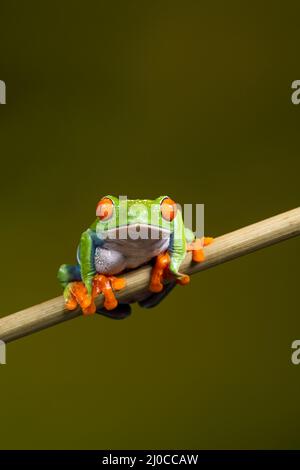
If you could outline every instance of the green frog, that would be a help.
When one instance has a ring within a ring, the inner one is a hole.
[[[122,318],[130,314],[130,307],[128,303],[119,305],[114,292],[125,288],[125,279],[117,275],[139,267],[149,262],[153,264],[148,294],[136,298],[131,301],[138,301],[141,306],[149,308],[156,305],[174,288],[177,283],[184,285],[189,282],[189,275],[180,272],[180,266],[188,250],[192,252],[193,261],[200,262],[204,260],[203,246],[211,243],[213,239],[208,236],[198,240],[192,231],[184,225],[181,212],[174,201],[169,196],[161,196],[153,200],[143,199],[129,200],[125,198],[107,195],[98,202],[96,209],[96,219],[88,229],[82,233],[77,252],[77,264],[73,265],[62,264],[58,272],[58,278],[64,289],[64,296],[67,309],[73,310],[79,305],[85,315],[97,312],[116,318]],[[101,292],[104,296],[104,308],[96,310],[95,299]],[[166,286],[163,281],[167,274],[172,280]]]

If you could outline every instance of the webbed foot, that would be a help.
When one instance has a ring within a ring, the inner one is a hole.
[[[108,310],[112,310],[118,306],[118,302],[113,291],[118,291],[125,287],[125,279],[112,276],[106,276],[98,273],[93,279],[92,290],[92,294],[89,295],[85,285],[83,282],[72,282],[68,284],[64,291],[64,295],[66,302],[66,308],[69,310],[74,310],[79,305],[82,309],[84,315],[94,314],[96,311],[95,299],[101,292],[104,296],[104,307]]]

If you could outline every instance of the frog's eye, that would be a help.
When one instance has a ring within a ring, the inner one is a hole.
[[[113,213],[114,205],[111,199],[105,197],[99,201],[96,211],[96,215],[101,221],[105,221],[110,219],[112,217]]]
[[[162,216],[165,220],[170,221],[171,221],[175,218],[177,211],[176,203],[171,199],[169,198],[165,198],[161,203],[160,209],[161,209]]]

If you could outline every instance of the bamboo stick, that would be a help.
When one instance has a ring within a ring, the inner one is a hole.
[[[197,264],[192,262],[190,252],[186,257],[181,266],[181,272],[193,274],[265,247],[299,235],[300,231],[300,207],[294,209],[216,238],[212,244],[204,248],[205,256],[205,261]],[[80,308],[73,311],[67,311],[64,307],[64,298],[60,296],[53,299],[1,318],[0,323],[0,339],[4,341],[9,342],[67,320],[72,319],[82,314]],[[121,301],[128,301],[133,295],[147,290],[150,278],[151,267],[146,265],[125,275],[126,281],[126,288],[118,292],[115,296]],[[103,297],[101,294],[96,301],[97,306],[103,306]]]

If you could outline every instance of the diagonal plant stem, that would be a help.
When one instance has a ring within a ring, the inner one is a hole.
[[[248,226],[219,237],[215,239],[214,243],[204,248],[205,256],[205,261],[197,264],[192,262],[191,253],[188,253],[180,268],[181,272],[193,274],[257,250],[296,236],[300,235],[300,207]],[[67,311],[64,307],[64,298],[60,296],[53,299],[4,317],[0,318],[0,339],[4,341],[9,342],[67,320],[72,319],[82,314],[80,308],[73,311]],[[151,266],[147,265],[125,274],[126,282],[126,288],[115,294],[120,301],[126,302],[136,294],[147,291],[150,282]],[[96,300],[96,306],[103,306],[103,297],[101,294]]]

